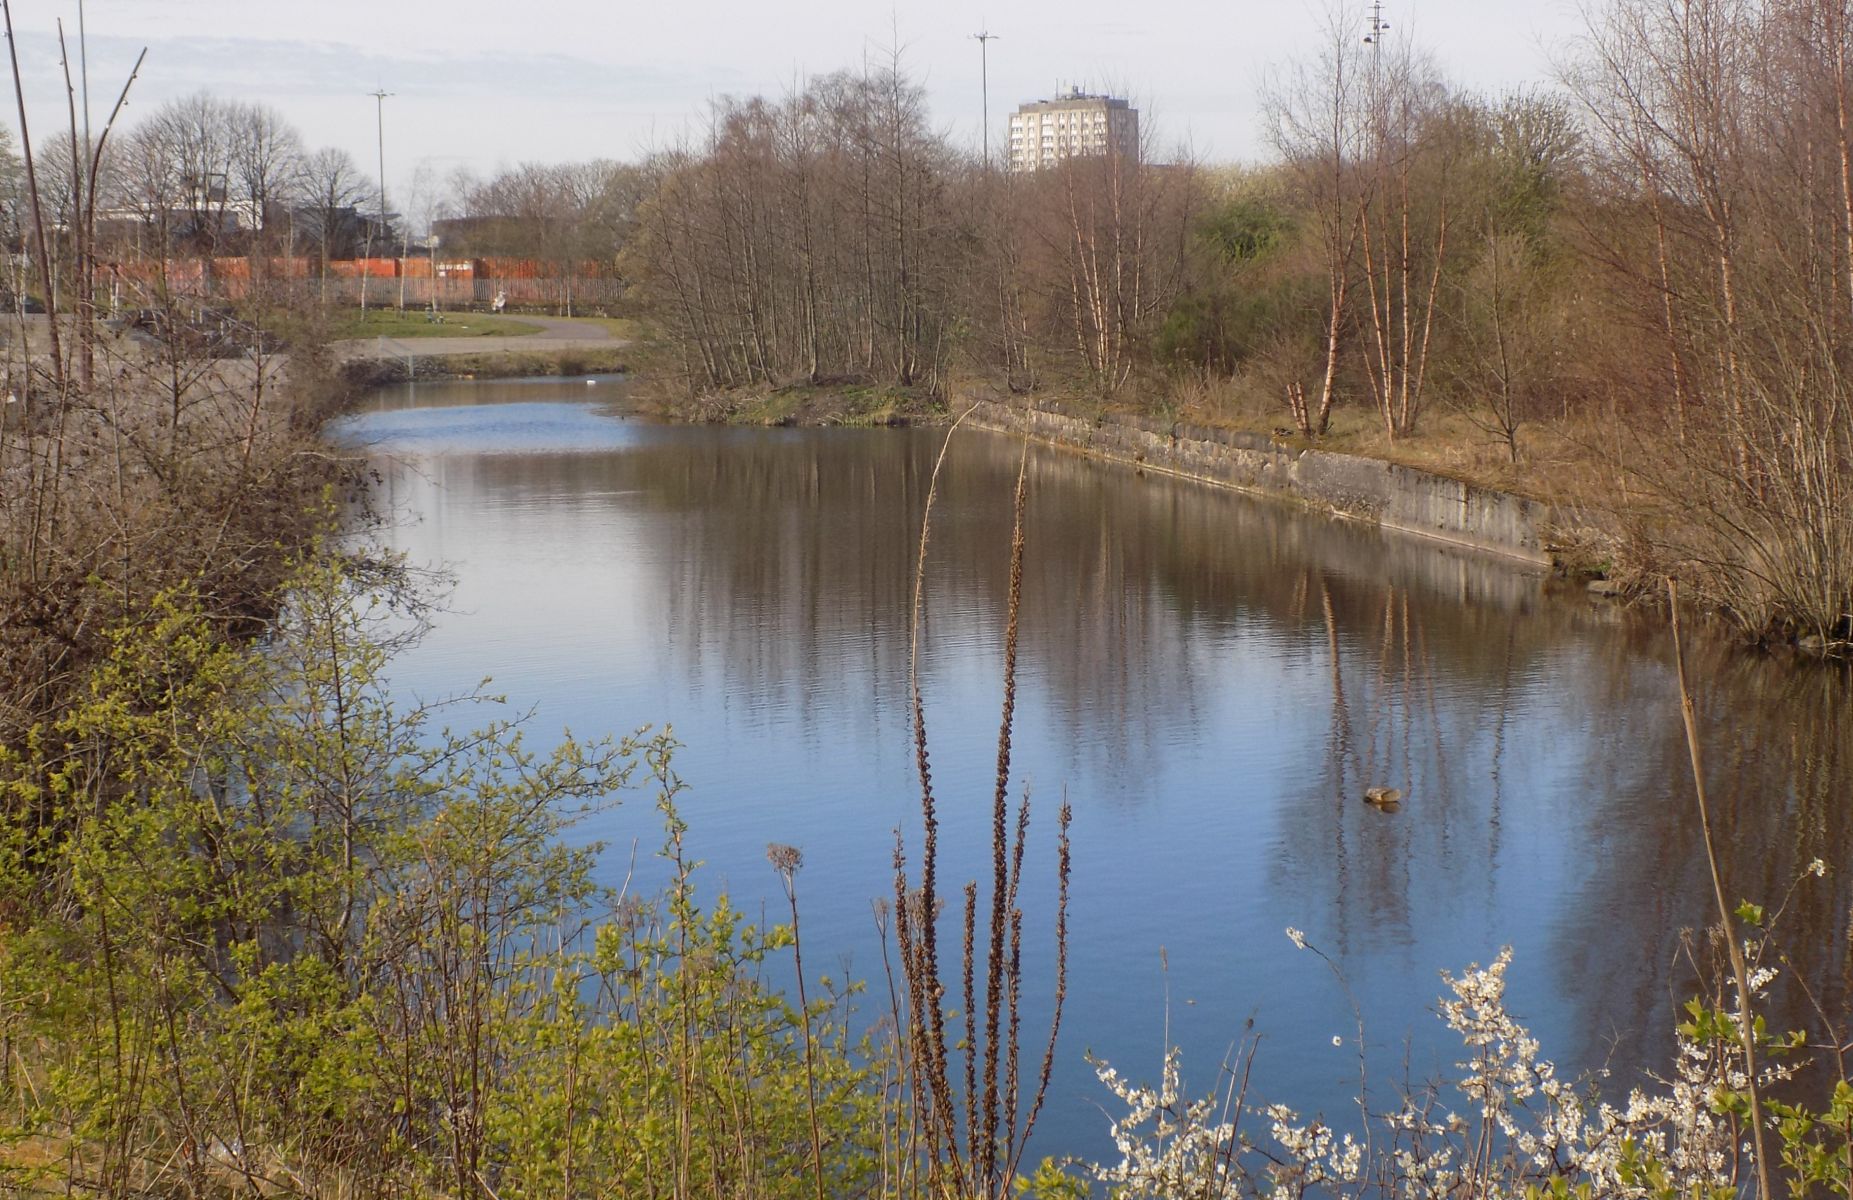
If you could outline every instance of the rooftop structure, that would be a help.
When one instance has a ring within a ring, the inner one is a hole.
[[[1125,99],[1086,92],[1076,86],[1050,99],[1024,103],[1010,118],[1008,163],[1012,171],[1033,171],[1054,165],[1071,156],[1137,155],[1139,139],[1138,112]]]

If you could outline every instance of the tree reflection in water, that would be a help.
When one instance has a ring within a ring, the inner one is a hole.
[[[1088,1047],[1123,1065],[1149,1060],[1163,1027],[1158,947],[1168,950],[1174,1033],[1192,1063],[1216,1058],[1251,1014],[1270,1039],[1257,1066],[1257,1087],[1306,1111],[1338,1108],[1356,1083],[1346,1065],[1313,1052],[1349,1023],[1342,997],[1280,935],[1290,923],[1333,952],[1367,1010],[1379,1082],[1452,1052],[1429,1016],[1440,971],[1517,946],[1512,1003],[1569,1071],[1612,1064],[1619,1082],[1666,1060],[1675,1005],[1696,986],[1681,941],[1710,914],[1665,629],[1493,560],[1053,451],[1032,453],[1017,755],[1038,794],[1074,801],[1076,862],[1069,1047],[1043,1135],[1085,1153],[1099,1145],[1098,1093],[1079,1056]],[[415,557],[458,563],[458,611],[399,669],[408,686],[455,690],[488,672],[547,721],[589,731],[673,718],[685,743],[697,848],[746,897],[773,893],[761,853],[769,840],[805,846],[807,947],[835,942],[865,975],[875,964],[867,901],[885,891],[890,830],[905,817],[907,618],[914,538],[937,439],[932,431],[757,430],[612,426],[602,434],[514,389],[505,413],[478,427],[440,409],[396,445],[416,466],[388,469],[389,489],[422,519],[390,534]],[[1848,1009],[1853,711],[1846,674],[1699,642],[1691,651],[1729,887],[1773,907],[1816,856],[1837,873],[1796,893],[1782,936],[1829,1012]],[[1015,441],[960,433],[936,512],[922,658],[954,878],[968,876],[958,839],[981,828],[1002,643]],[[1773,1025],[1811,1025],[1800,989],[1777,989]],[[1400,811],[1380,813],[1362,799],[1373,785],[1404,789]],[[648,819],[621,810],[602,836],[624,844]],[[424,388],[417,403],[442,405],[491,392]]]

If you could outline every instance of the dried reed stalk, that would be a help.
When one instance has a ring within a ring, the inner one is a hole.
[[[1682,645],[1678,583],[1669,577],[1667,583],[1679,697],[1695,790],[1695,798],[1720,927],[1726,945],[1739,1001],[1738,1032],[1744,1056],[1760,1200],[1773,1200],[1763,1125],[1761,1101],[1756,1075],[1755,1037],[1752,1019],[1752,997],[1746,960],[1735,930],[1718,863],[1703,769],[1701,746],[1694,703],[1688,684]]]
[[[919,669],[927,548],[939,477],[952,438],[949,430],[929,483],[916,566],[910,646],[910,694],[916,768],[919,775],[924,836],[919,887],[910,890],[904,842],[898,832],[895,853],[896,933],[907,991],[912,1109],[925,1138],[929,1189],[937,1195],[998,1200],[1006,1196],[1046,1095],[1066,992],[1067,904],[1071,862],[1068,834],[1072,810],[1064,802],[1059,823],[1054,1007],[1038,1080],[1026,1110],[1022,1108],[1020,1079],[1022,915],[1018,900],[1030,814],[1027,796],[1018,805],[1013,828],[1009,798],[1027,504],[1027,447],[1020,459],[1014,496],[1003,689],[992,806],[992,879],[982,951],[984,982],[980,1025],[977,977],[980,961],[979,884],[970,881],[963,889],[961,985],[963,1005],[963,1122],[950,1084],[943,1001],[945,990],[935,932],[938,916],[938,813],[932,783]]]

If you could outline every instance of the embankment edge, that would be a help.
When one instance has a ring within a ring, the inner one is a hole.
[[[1330,514],[1544,568],[1555,565],[1545,536],[1550,517],[1547,504],[1398,464],[1290,445],[1261,434],[1127,414],[1077,416],[1048,409],[978,400],[966,420],[978,428],[1012,434],[1093,457],[1252,494],[1281,499]]]

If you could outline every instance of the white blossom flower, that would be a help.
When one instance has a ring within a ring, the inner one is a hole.
[[[1236,1132],[1233,1122],[1217,1121],[1218,1101],[1214,1095],[1193,1102],[1182,1099],[1180,1052],[1173,1047],[1163,1059],[1160,1084],[1156,1089],[1131,1086],[1107,1063],[1092,1060],[1098,1078],[1128,1108],[1126,1115],[1110,1123],[1110,1134],[1121,1157],[1117,1165],[1093,1165],[1093,1174],[1121,1197],[1217,1197],[1229,1194],[1227,1175]]]
[[[1307,949],[1307,943],[1305,933],[1289,925],[1285,931],[1288,938],[1297,949],[1303,950]]]
[[[1178,1050],[1166,1053],[1158,1087],[1133,1087],[1106,1063],[1094,1062],[1097,1076],[1128,1110],[1109,1127],[1121,1161],[1091,1169],[1119,1200],[1224,1200],[1261,1195],[1354,1197],[1367,1179],[1395,1179],[1394,1200],[1455,1200],[1464,1195],[1523,1196],[1561,1178],[1587,1194],[1620,1200],[1649,1200],[1652,1194],[1709,1195],[1733,1190],[1749,1170],[1740,1119],[1716,1106],[1720,1092],[1742,1092],[1749,1084],[1741,1047],[1729,1038],[1703,1044],[1680,1038],[1672,1075],[1653,1090],[1636,1088],[1623,1104],[1598,1103],[1583,1085],[1564,1082],[1536,1040],[1504,1007],[1505,976],[1513,955],[1508,947],[1489,966],[1470,965],[1458,978],[1443,974],[1449,993],[1439,1004],[1440,1015],[1463,1042],[1458,1074],[1431,1091],[1406,1096],[1400,1109],[1371,1116],[1388,1133],[1366,1159],[1365,1143],[1318,1120],[1306,1124],[1284,1104],[1255,1105],[1247,1110],[1265,1121],[1275,1149],[1257,1147],[1229,1119],[1228,1098],[1183,1099]],[[1772,1084],[1794,1074],[1793,1064],[1760,1064],[1758,1080]],[[1469,1101],[1460,1113],[1443,1107],[1449,1094]],[[1642,1162],[1654,1163],[1656,1184],[1643,1184]],[[1756,972],[1755,986],[1767,986],[1775,975],[1766,968]],[[1288,928],[1289,940],[1307,949],[1302,932]]]

